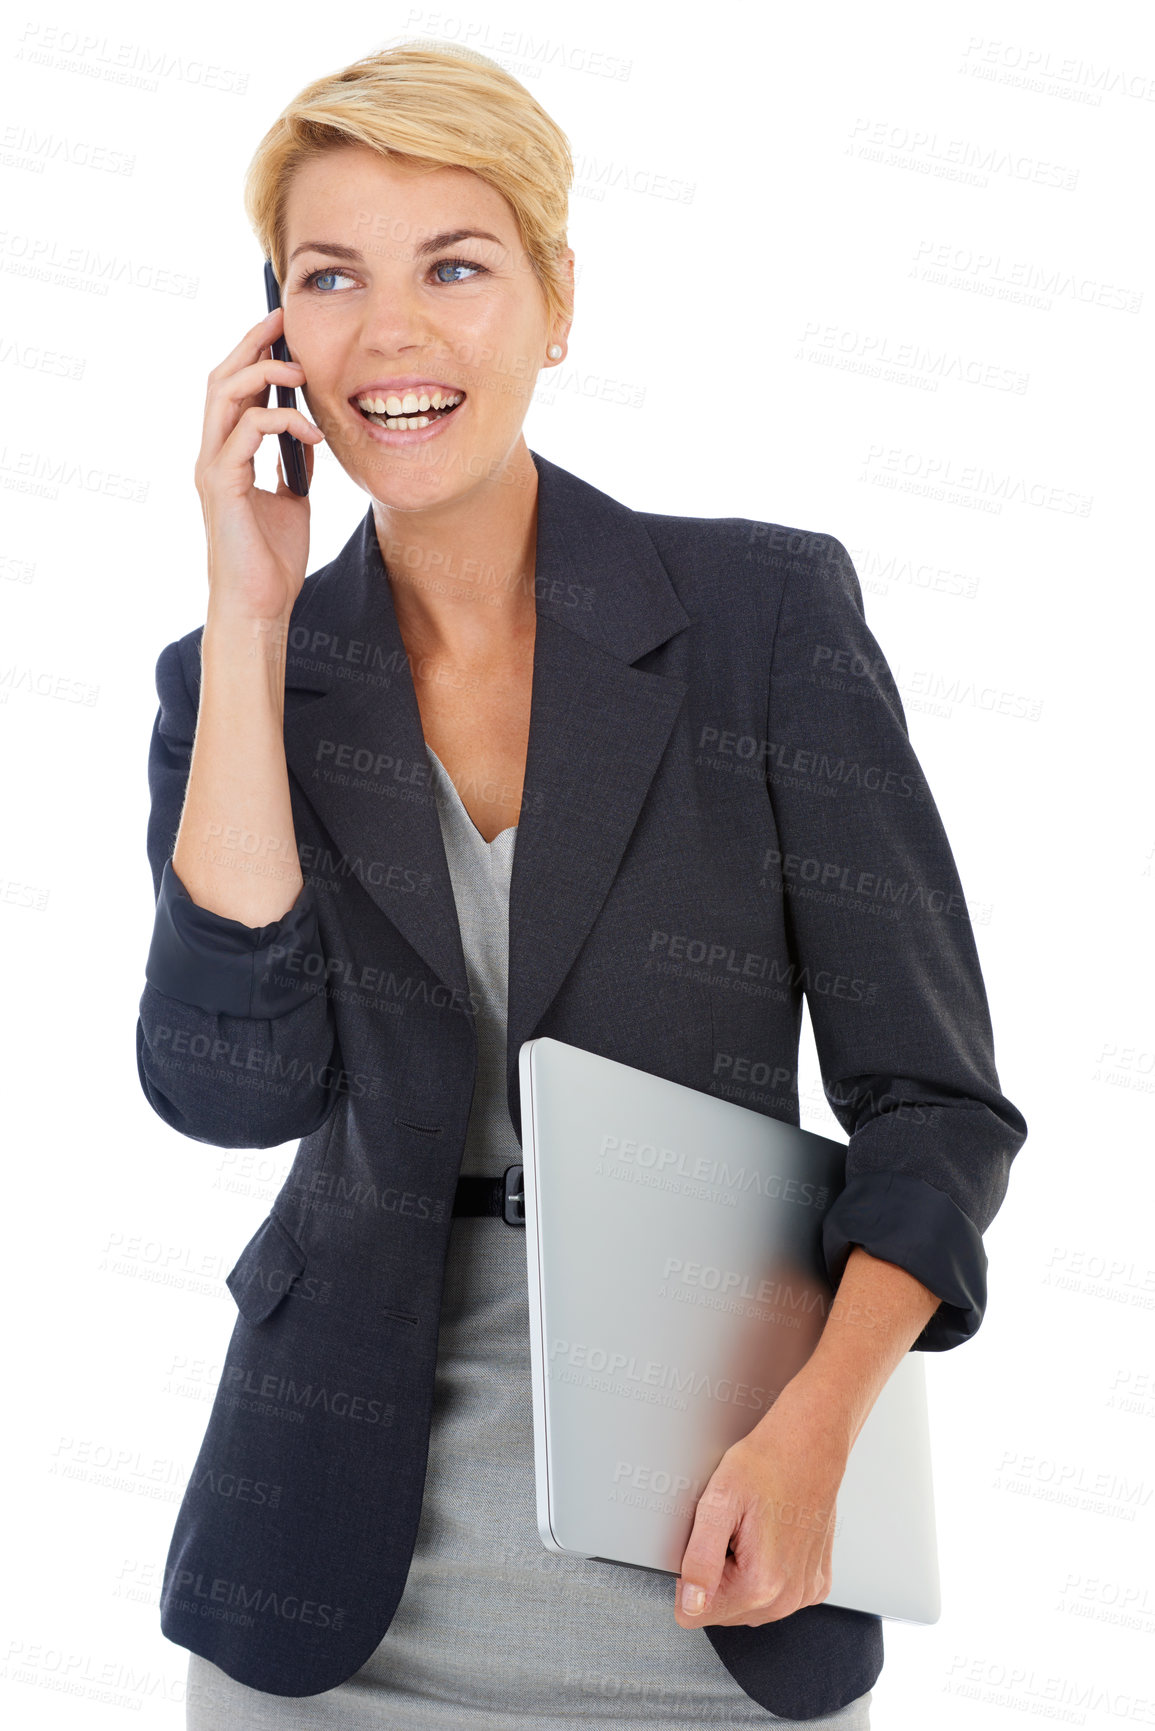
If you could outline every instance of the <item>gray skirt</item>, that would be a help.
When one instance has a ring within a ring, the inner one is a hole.
[[[709,1724],[747,1731],[772,1723],[808,1725],[816,1731],[868,1731],[870,1691],[829,1716],[789,1721],[764,1709],[741,1688],[716,1655],[703,1629],[684,1630],[674,1621],[674,1577],[546,1552],[536,1526],[525,1234],[498,1219],[459,1217],[453,1220],[441,1315],[430,1449],[419,1531],[405,1590],[390,1628],[364,1667],[335,1689],[303,1698],[267,1694],[240,1684],[200,1655],[189,1655],[187,1731],[490,1731],[505,1731],[518,1719],[542,1731],[580,1731],[592,1721],[606,1727],[648,1726],[657,1731],[697,1731]]]

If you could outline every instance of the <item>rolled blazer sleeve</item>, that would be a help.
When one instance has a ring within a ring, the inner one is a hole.
[[[845,1185],[823,1219],[823,1251],[831,1284],[837,1286],[854,1243],[912,1273],[943,1301],[913,1345],[918,1350],[944,1350],[974,1335],[985,1311],[987,1262],[982,1236],[1005,1196],[1011,1161],[1028,1134],[1025,1119],[1000,1090],[988,1005],[968,909],[946,833],[913,749],[895,680],[865,619],[860,585],[847,550],[833,538],[817,537],[814,557],[790,563],[780,604],[769,685],[767,785],[779,835],[779,873],[791,952],[807,999],[827,1100],[849,1137]]]
[[[147,845],[157,901],[137,1029],[138,1074],[147,1100],[166,1123],[191,1138],[225,1147],[270,1147],[298,1138],[320,1127],[336,1104],[339,1061],[314,892],[307,882],[281,920],[253,928],[195,904],[173,867],[172,856],[187,787],[197,709],[183,673],[179,644],[174,641],[162,651],[155,669],[159,706],[150,746],[148,772],[151,801]]]

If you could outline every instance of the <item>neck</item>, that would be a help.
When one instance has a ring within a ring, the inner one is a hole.
[[[537,621],[534,589],[537,519],[537,471],[523,438],[498,477],[481,482],[464,497],[426,511],[400,511],[374,500],[373,511],[379,547],[386,567],[399,628],[409,653],[470,664],[496,663],[513,651]]]

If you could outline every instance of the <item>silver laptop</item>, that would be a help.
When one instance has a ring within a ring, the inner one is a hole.
[[[753,1428],[817,1344],[833,1296],[821,1254],[821,1218],[845,1182],[845,1145],[550,1037],[524,1042],[519,1057],[538,1528],[547,1550],[679,1574],[697,1500],[725,1450]],[[855,1442],[837,1498],[829,1602],[908,1622],[934,1623],[941,1613],[923,1354],[911,1350],[889,1378]]]

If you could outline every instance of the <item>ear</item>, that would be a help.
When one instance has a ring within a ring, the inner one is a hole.
[[[574,294],[574,275],[575,255],[572,247],[567,246],[558,253],[558,260],[561,271],[569,287],[569,299],[572,307]],[[547,339],[547,343],[559,342],[563,343],[567,340],[573,321],[572,316],[551,329]]]

